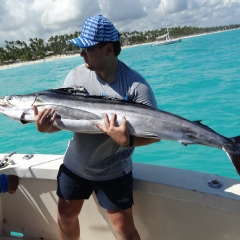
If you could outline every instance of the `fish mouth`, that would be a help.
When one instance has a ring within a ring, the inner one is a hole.
[[[0,106],[5,107],[11,107],[12,105],[11,104],[7,102],[2,99],[0,99]]]
[[[0,106],[5,107],[7,107],[7,104],[3,102],[0,102]]]
[[[1,108],[1,106],[5,106],[3,105],[4,103],[4,98],[0,98],[0,114],[1,112],[2,114],[4,110]]]
[[[1,105],[5,102],[4,99],[5,98],[0,98],[0,105]]]

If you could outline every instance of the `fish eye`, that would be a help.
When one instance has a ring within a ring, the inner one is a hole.
[[[8,101],[10,101],[14,98],[11,96],[7,96],[6,99]]]

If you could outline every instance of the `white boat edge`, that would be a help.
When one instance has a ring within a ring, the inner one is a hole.
[[[143,240],[156,240],[160,239],[173,240],[227,240],[235,240],[239,238],[240,234],[239,224],[240,220],[240,181],[215,175],[139,163],[133,163],[134,187],[134,195],[135,203],[133,209],[136,226]],[[19,187],[16,194],[2,193],[0,197],[0,240],[17,239],[8,233],[23,235],[23,239],[36,239],[53,240],[58,239],[57,222],[57,213],[56,178],[59,166],[62,162],[63,155],[53,155],[37,154],[32,156],[24,154],[15,154],[11,156],[12,163],[4,168],[0,168],[1,174],[16,174],[21,178]],[[99,207],[93,195],[88,202],[86,201],[79,219],[81,223],[81,240],[88,240],[97,239],[102,240],[110,240],[115,239],[108,222],[106,211]],[[6,154],[0,154],[2,160]]]

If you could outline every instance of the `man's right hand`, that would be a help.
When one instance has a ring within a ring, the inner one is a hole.
[[[16,193],[16,191],[18,187],[20,178],[16,175],[10,175],[12,174],[8,175],[7,174],[8,179],[8,183],[9,187],[8,192],[12,194]]]
[[[33,105],[35,123],[37,128],[39,132],[47,132],[49,133],[59,131],[61,130],[53,126],[54,120],[55,122],[56,115],[55,110],[50,108],[47,108],[39,112],[37,107]]]

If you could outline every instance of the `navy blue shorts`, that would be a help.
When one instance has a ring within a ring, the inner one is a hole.
[[[122,177],[110,180],[102,181],[93,181],[85,179],[75,174],[71,171],[63,164],[60,167],[57,178],[58,185],[57,188],[57,193],[58,197],[68,200],[72,200],[89,199],[89,198],[94,190],[100,206],[108,210],[123,210],[132,207],[133,203],[133,181],[132,172],[127,174]]]

